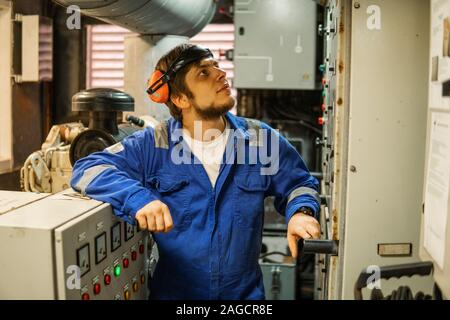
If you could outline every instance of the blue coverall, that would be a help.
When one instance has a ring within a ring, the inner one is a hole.
[[[235,134],[230,134],[217,182],[213,188],[203,166],[190,151],[179,132],[183,123],[172,118],[154,128],[147,128],[100,152],[94,153],[77,161],[73,169],[71,185],[74,189],[94,199],[110,203],[116,215],[133,225],[136,212],[150,202],[157,199],[168,205],[175,226],[169,233],[155,233],[154,238],[158,246],[159,260],[150,285],[151,299],[265,299],[262,275],[258,262],[261,247],[264,216],[264,197],[275,196],[275,207],[288,221],[300,207],[309,207],[317,217],[319,210],[318,182],[308,171],[302,158],[289,142],[266,124],[227,113],[226,117]],[[278,162],[278,169],[262,175],[262,169],[270,166],[258,152],[265,146]],[[180,155],[192,161],[179,162],[179,157],[174,161],[173,154]],[[273,149],[272,139],[278,139],[278,150]],[[261,136],[254,132],[265,132]],[[241,150],[246,151],[243,158]]]

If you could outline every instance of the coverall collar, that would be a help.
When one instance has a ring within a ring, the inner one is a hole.
[[[230,125],[230,129],[235,130],[235,136],[239,139],[251,140],[250,139],[250,135],[245,125],[245,122],[239,122],[236,116],[229,112],[228,111],[225,115],[225,117]],[[170,118],[169,123],[169,130],[171,133],[178,129],[182,129],[183,127],[182,122],[173,118]],[[179,135],[178,139],[175,141],[173,141],[173,144],[176,145],[182,141],[183,141],[183,139],[182,135]]]

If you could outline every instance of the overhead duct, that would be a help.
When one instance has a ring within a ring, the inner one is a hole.
[[[216,8],[216,1],[212,0],[102,0],[94,0],[90,1],[76,0],[53,0],[57,3],[66,7],[73,5],[78,6],[83,14],[90,16],[109,23],[120,26],[137,33],[148,35],[174,35],[192,37],[198,33],[210,22],[214,15]]]

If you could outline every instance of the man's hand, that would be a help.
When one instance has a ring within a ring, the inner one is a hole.
[[[151,232],[169,232],[173,227],[173,223],[171,215],[168,206],[162,202],[158,200],[154,200],[142,208],[137,212],[135,217],[139,224],[140,230],[147,230]]]
[[[320,225],[316,219],[308,215],[301,213],[295,213],[291,218],[288,224],[287,237],[289,248],[292,254],[293,258],[297,258],[297,242],[300,238],[305,239],[316,239],[320,238]]]

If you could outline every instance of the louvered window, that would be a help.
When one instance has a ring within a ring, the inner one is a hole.
[[[87,71],[86,76],[87,84],[87,88],[94,88],[98,87],[115,88],[123,91],[124,83],[124,37],[131,32],[115,25],[94,25],[88,27],[88,38],[87,43],[88,47],[87,56]]]
[[[131,32],[118,26],[108,25],[93,25],[88,28],[87,79],[87,88],[102,87],[108,87],[123,90],[124,84],[124,37]],[[213,51],[215,58],[219,60],[220,67],[227,71],[227,75],[232,85],[233,73],[233,63],[225,59],[225,51],[233,48],[234,36],[234,26],[231,24],[210,24],[205,27],[201,33],[190,39],[192,43],[199,44],[209,48]],[[232,93],[235,94],[234,88]]]

